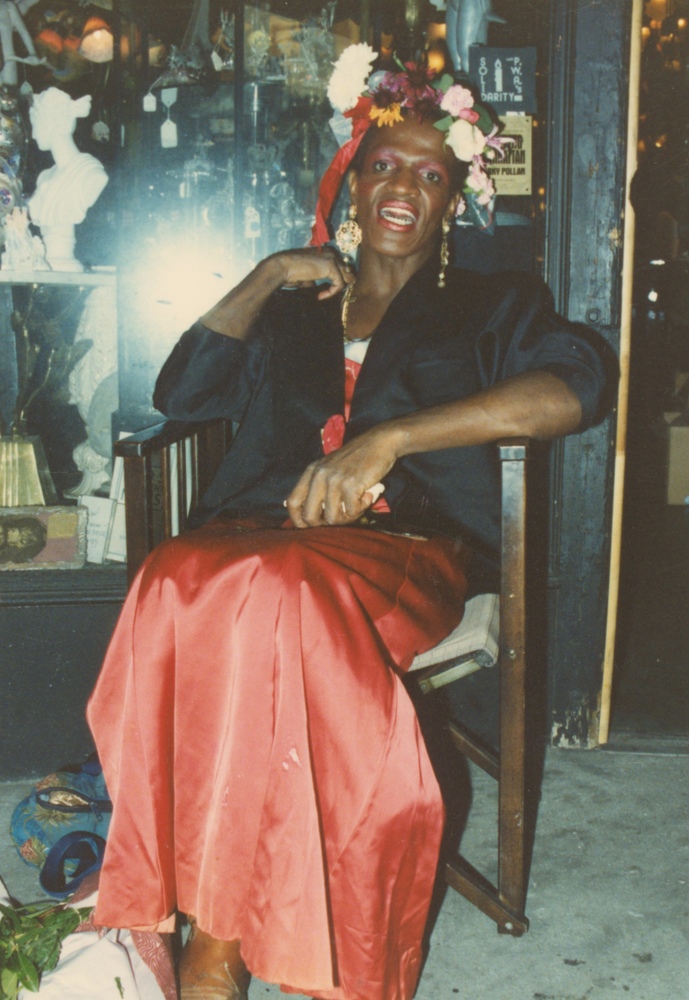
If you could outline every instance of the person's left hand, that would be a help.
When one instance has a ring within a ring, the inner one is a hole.
[[[329,525],[344,525],[356,521],[371,506],[375,498],[368,490],[382,480],[392,467],[396,459],[393,433],[382,425],[366,432],[336,451],[308,466],[286,502],[290,518],[296,527],[301,528]]]

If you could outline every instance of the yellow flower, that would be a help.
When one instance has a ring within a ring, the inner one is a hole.
[[[379,108],[374,105],[369,112],[369,116],[373,122],[377,120],[378,127],[385,125],[392,125],[397,122],[403,121],[403,117],[401,113],[401,105],[398,103],[394,103],[384,108]]]

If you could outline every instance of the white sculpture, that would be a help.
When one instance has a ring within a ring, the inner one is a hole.
[[[492,11],[492,0],[448,0],[446,20],[447,29],[447,43],[455,70],[468,74],[469,70],[469,48],[475,44],[486,45],[488,37],[488,27],[490,23],[505,23],[504,19]]]
[[[23,62],[32,65],[37,65],[46,61],[38,58],[30,35],[24,23],[22,15],[36,4],[39,0],[0,0],[0,46],[3,64],[0,73],[0,86],[16,86],[18,81],[17,62]],[[19,35],[29,55],[24,58],[17,56],[14,49],[14,33]]]
[[[4,220],[5,249],[0,258],[0,269],[5,270],[28,271],[36,270],[41,271],[50,270],[45,257],[45,248],[40,237],[32,234],[29,227],[29,222],[27,209],[15,207]]]
[[[93,344],[76,365],[69,375],[70,402],[77,406],[86,428],[87,439],[76,446],[73,452],[73,460],[82,474],[82,481],[65,495],[72,497],[93,494],[110,481],[112,466],[112,415],[118,406],[116,301],[114,287],[97,287],[89,294],[74,339],[74,345],[88,340]]]
[[[75,225],[83,221],[89,208],[95,203],[108,181],[108,177],[102,165],[95,157],[79,151],[73,139],[77,119],[89,115],[91,103],[90,94],[75,100],[58,88],[51,88],[35,96],[29,112],[33,137],[40,150],[50,150],[56,165],[39,173],[35,194],[29,199],[29,211],[32,222],[39,226],[45,244],[48,263],[56,271],[82,271],[83,267],[74,257]]]

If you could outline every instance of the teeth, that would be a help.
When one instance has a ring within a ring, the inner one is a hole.
[[[380,212],[381,217],[387,221],[391,221],[395,224],[407,226],[411,226],[415,221],[415,217],[413,213],[404,209],[394,208],[382,208]]]

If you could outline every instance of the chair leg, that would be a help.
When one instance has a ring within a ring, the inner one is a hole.
[[[500,613],[500,694],[499,698],[500,750],[498,755],[490,754],[483,743],[466,730],[453,732],[453,738],[459,749],[498,781],[498,886],[493,885],[461,856],[447,863],[445,871],[447,882],[497,923],[499,932],[520,936],[528,929],[528,921],[524,915],[527,881],[525,814],[526,718],[526,610],[525,591],[526,567],[526,441],[502,442],[499,447],[502,472],[502,571]]]
[[[488,753],[482,741],[463,728],[450,723],[451,734],[456,746],[471,760],[498,781],[498,878],[495,886],[461,855],[446,862],[444,872],[447,883],[494,921],[499,932],[520,936],[528,930],[529,923],[524,914],[526,891],[525,811],[524,684],[524,675],[516,676],[509,665],[505,670],[508,675],[501,687],[501,751],[497,755]]]
[[[527,875],[525,815],[525,774],[526,752],[525,672],[523,656],[517,656],[514,662],[501,666],[500,722],[501,744],[499,759],[498,842],[498,882],[499,898],[517,921],[499,922],[498,931],[520,935],[529,927],[524,914]]]
[[[499,667],[500,673],[500,755],[498,832],[499,870],[498,881],[499,895],[509,909],[523,921],[526,892],[525,811],[526,721],[526,501],[525,452],[508,446],[501,448],[503,510],[502,515],[502,570]],[[513,928],[506,923],[498,928],[512,934]]]
[[[507,904],[497,889],[476,869],[462,856],[446,862],[444,875],[447,883],[497,924],[498,932],[518,937],[522,935],[528,930],[529,922],[525,916],[512,910]]]
[[[498,782],[498,881],[496,887],[461,856],[447,863],[445,873],[448,883],[497,923],[499,932],[519,936],[528,929],[529,923],[524,914],[526,895],[525,830],[524,826],[526,786],[525,777],[525,749],[524,740],[525,722],[524,673],[513,670],[510,662],[501,678],[500,753],[493,752],[477,736],[453,722],[448,723],[452,740],[459,751]]]
[[[523,715],[517,710],[512,718],[503,720],[512,731],[497,759],[497,775],[490,759],[482,763],[481,744],[478,740],[479,753],[474,752],[474,739],[467,731],[462,734],[461,742],[467,756],[498,780],[498,878],[495,886],[461,855],[446,862],[444,872],[447,883],[494,921],[499,932],[520,936],[528,930],[529,923],[524,913],[526,892],[525,803],[524,746],[517,746],[512,753],[509,748],[523,724]],[[507,706],[514,701],[508,692],[504,714],[507,715]],[[459,731],[452,725],[452,734],[456,744]]]

